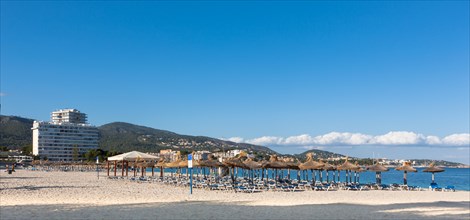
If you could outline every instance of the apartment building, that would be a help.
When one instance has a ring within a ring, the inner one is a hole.
[[[46,158],[51,161],[79,161],[83,159],[81,155],[85,154],[89,150],[98,148],[99,132],[98,128],[87,123],[87,115],[75,109],[62,109],[51,113],[51,122],[46,122],[34,121],[32,129],[33,131],[33,154],[39,156],[43,159]]]

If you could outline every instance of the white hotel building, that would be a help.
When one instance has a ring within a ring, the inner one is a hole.
[[[87,115],[75,109],[63,109],[51,113],[51,122],[45,122],[33,121],[33,154],[39,156],[42,160],[45,156],[51,161],[70,161],[83,159],[81,155],[92,149],[97,149],[98,145],[99,133],[98,128],[87,123]]]

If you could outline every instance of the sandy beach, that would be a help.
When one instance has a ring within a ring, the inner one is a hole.
[[[169,186],[159,183],[138,183],[125,180],[109,180],[102,172],[99,180],[94,172],[51,172],[19,170],[11,175],[1,171],[0,178],[0,219],[7,219],[173,219],[470,219],[470,191],[444,192],[420,191],[329,191],[280,192],[240,193],[195,189],[192,196],[187,188]]]

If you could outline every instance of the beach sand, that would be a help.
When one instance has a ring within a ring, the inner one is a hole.
[[[164,185],[160,183],[137,183],[126,180],[109,180],[102,172],[99,180],[94,172],[51,172],[18,170],[10,176],[4,172],[0,172],[0,219],[148,219],[447,219],[470,219],[470,191],[444,192],[420,191],[346,191],[264,192],[251,194],[194,189],[193,195],[189,195],[189,189]]]

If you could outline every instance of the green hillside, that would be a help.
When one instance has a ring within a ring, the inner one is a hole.
[[[236,143],[203,136],[197,136],[181,135],[173,132],[162,130],[121,122],[115,122],[99,126],[100,136],[99,148],[109,151],[124,152],[135,150],[145,152],[158,152],[162,149],[168,149],[188,151],[198,150],[221,151],[235,149],[244,149],[262,154],[278,154],[278,153],[266,147],[256,145],[240,143]],[[10,149],[20,149],[32,145],[32,132],[31,128],[34,120],[15,116],[0,116],[0,147],[6,147]],[[293,156],[298,158],[303,161],[310,152],[314,154],[314,159],[320,159],[343,157],[344,155],[321,150],[314,149]],[[463,164],[439,160],[439,161],[419,159],[415,159],[417,164],[429,164],[434,161],[438,166],[459,166]],[[356,161],[360,161],[361,164],[370,164],[374,161],[369,158],[352,158]],[[338,163],[343,161],[336,161]]]
[[[277,153],[266,147],[248,144],[242,144],[201,136],[197,136],[181,135],[173,132],[162,130],[121,122],[115,122],[99,126],[100,136],[99,149],[123,152],[134,150],[149,152],[157,152],[162,149],[187,150],[187,151],[198,150],[207,150],[211,151],[237,149],[246,149],[263,153],[272,154]],[[19,149],[32,144],[32,131],[31,129],[34,119],[23,118],[14,116],[0,116],[0,146],[4,146],[13,149]]]
[[[11,149],[18,149],[32,144],[32,132],[31,127],[32,129],[33,119],[24,118],[15,116],[0,116],[0,146],[5,146]]]
[[[245,149],[270,154],[277,153],[266,147],[248,144],[242,144],[201,136],[197,136],[181,135],[173,132],[146,127],[122,122],[114,122],[99,127],[101,137],[100,138],[100,146],[102,149],[116,151],[125,151],[129,149],[132,149],[149,152],[157,152],[161,149],[188,150],[188,151],[197,150],[206,150],[213,151],[217,149],[219,150],[240,149]]]

